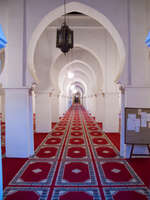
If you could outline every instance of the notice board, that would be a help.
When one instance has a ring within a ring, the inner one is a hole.
[[[150,144],[150,108],[127,108],[126,106],[125,111],[125,144],[138,144],[143,145]]]

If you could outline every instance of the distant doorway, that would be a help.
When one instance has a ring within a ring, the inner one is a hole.
[[[80,93],[76,93],[73,98],[73,103],[77,103],[80,104]]]

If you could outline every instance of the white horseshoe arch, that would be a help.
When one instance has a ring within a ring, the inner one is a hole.
[[[120,66],[118,73],[116,77],[116,81],[119,80],[121,74],[122,74],[124,66],[126,54],[125,51],[125,47],[122,39],[120,35],[114,26],[104,15],[100,13],[96,10],[82,3],[76,2],[71,2],[67,4],[67,12],[70,12],[77,11],[84,14],[89,16],[97,21],[102,24],[105,28],[110,34],[114,40],[118,49],[118,50],[120,61],[119,67]],[[55,9],[46,15],[41,21],[34,31],[30,40],[29,45],[27,57],[27,64],[30,71],[34,79],[38,82],[38,78],[36,74],[36,71],[34,65],[34,54],[36,46],[37,43],[41,35],[48,25],[58,18],[63,15],[64,11],[63,9],[63,5]]]

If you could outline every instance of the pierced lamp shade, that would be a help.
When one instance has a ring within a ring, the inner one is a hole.
[[[66,23],[63,23],[60,29],[57,29],[57,36],[56,43],[56,47],[61,49],[61,50],[65,55],[72,47],[73,49],[73,32]]]

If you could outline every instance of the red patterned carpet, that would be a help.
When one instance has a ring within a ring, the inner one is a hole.
[[[39,134],[39,138],[35,138],[35,155],[28,159],[11,159],[3,158],[4,180],[4,200],[68,200],[146,200],[150,199],[150,192],[147,180],[140,170],[137,170],[138,166],[143,167],[142,164],[134,159],[127,160],[120,158],[118,149],[119,149],[118,133],[115,137],[108,133],[106,134],[102,131],[99,124],[97,124],[93,117],[86,112],[84,108],[79,105],[73,105],[68,111],[62,119],[54,126],[52,133],[45,135]],[[150,162],[147,161],[147,171],[150,166]]]

